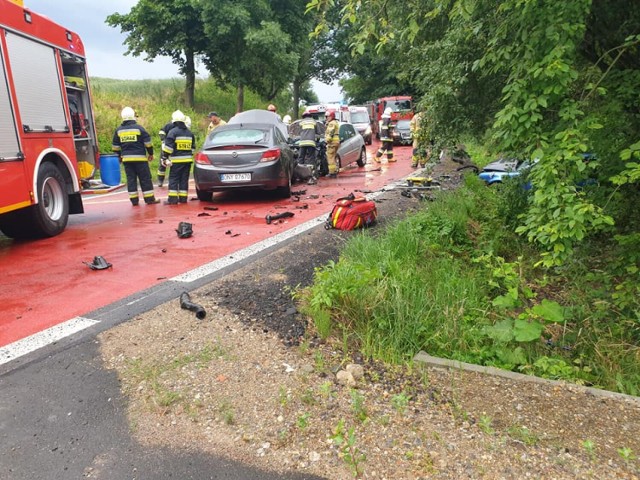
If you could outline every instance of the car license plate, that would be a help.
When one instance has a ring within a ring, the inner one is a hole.
[[[232,173],[230,174],[222,174],[221,173],[220,178],[222,182],[239,182],[250,181],[251,179],[251,173]]]

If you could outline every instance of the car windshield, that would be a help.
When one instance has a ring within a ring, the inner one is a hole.
[[[352,113],[351,114],[351,123],[369,123],[369,117],[367,113],[365,112],[354,112]]]
[[[226,145],[256,143],[255,144],[266,142],[267,138],[267,131],[259,129],[228,129],[226,130],[214,130],[208,140],[207,147],[212,147]]]
[[[386,107],[390,107],[394,112],[405,110],[409,110],[412,108],[411,105],[411,101],[409,100],[400,100],[396,101],[392,101],[386,102]]]
[[[397,128],[400,129],[409,129],[410,127],[410,121],[406,120],[401,120],[397,122]]]

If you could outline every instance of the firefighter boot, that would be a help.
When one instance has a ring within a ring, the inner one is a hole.
[[[158,175],[158,188],[163,188],[164,178],[165,180],[165,175]]]
[[[144,200],[147,205],[158,204],[160,203],[160,200],[155,198],[155,196]]]

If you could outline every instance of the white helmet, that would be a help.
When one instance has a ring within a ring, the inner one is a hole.
[[[186,116],[184,122],[187,128],[191,129],[191,118],[188,116]]]
[[[173,112],[172,117],[172,122],[185,122],[186,120],[184,113],[179,110],[177,110]]]
[[[135,120],[136,116],[135,115],[135,111],[130,107],[124,107],[121,112],[121,116],[122,120]]]
[[[384,114],[382,115],[388,116],[390,117],[393,111],[391,107],[387,107],[384,111]]]

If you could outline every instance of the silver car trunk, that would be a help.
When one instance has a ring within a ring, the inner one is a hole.
[[[267,146],[245,145],[237,145],[232,148],[226,147],[213,147],[203,151],[207,156],[212,164],[217,167],[234,168],[240,169],[255,165],[259,163],[262,157],[263,153],[267,150]]]

